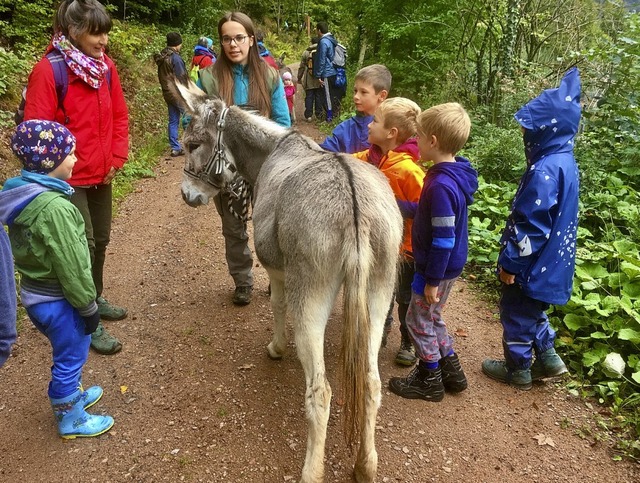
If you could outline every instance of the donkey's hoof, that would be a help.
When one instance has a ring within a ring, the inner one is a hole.
[[[276,350],[274,342],[272,342],[268,345],[267,349],[269,357],[273,360],[278,360],[282,359],[283,355],[283,352]]]

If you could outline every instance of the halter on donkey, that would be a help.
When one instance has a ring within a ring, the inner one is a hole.
[[[325,152],[312,140],[294,131],[285,129],[262,117],[234,106],[227,108],[221,100],[208,98],[191,83],[188,88],[177,84],[187,110],[194,116],[182,140],[187,150],[182,196],[191,207],[205,204],[222,189],[227,189],[239,173],[254,189],[253,223],[256,254],[269,274],[275,327],[273,339],[267,348],[270,357],[279,360],[284,354],[287,343],[285,316],[289,314],[294,328],[297,353],[305,372],[306,386],[305,404],[309,427],[306,456],[300,482],[321,482],[324,475],[324,448],[332,391],[325,373],[323,346],[325,328],[337,294],[343,288],[342,378],[347,443],[358,448],[354,472],[356,482],[373,482],[377,469],[377,455],[374,442],[376,416],[380,401],[381,387],[377,361],[385,317],[394,287],[397,260],[402,233],[402,220],[393,194],[385,177],[373,167],[350,156]]]

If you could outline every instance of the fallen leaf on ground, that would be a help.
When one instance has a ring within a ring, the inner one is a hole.
[[[538,442],[538,445],[542,446],[543,445],[547,445],[555,448],[555,443],[551,437],[547,436],[544,434],[540,433],[533,437],[534,440],[535,438]]]
[[[458,328],[458,329],[455,330],[454,334],[461,337],[467,337],[469,334],[467,330]]]
[[[255,368],[255,365],[253,364],[246,364],[239,367],[239,370],[249,370]]]
[[[121,394],[125,394],[127,392],[128,388],[128,386],[122,385],[124,386],[120,386],[120,390]]]

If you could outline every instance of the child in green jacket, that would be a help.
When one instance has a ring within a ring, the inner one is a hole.
[[[91,333],[97,328],[100,318],[95,300],[95,287],[92,277],[91,264],[82,216],[76,207],[68,200],[74,189],[65,181],[71,177],[75,161],[75,138],[67,128],[56,122],[40,120],[28,120],[19,125],[11,140],[12,149],[23,164],[21,176],[9,179],[0,193],[0,221],[9,227],[9,236],[17,270],[21,275],[21,301],[36,328],[50,340],[53,354],[52,377],[49,386],[48,393],[61,437],[68,439],[96,436],[109,430],[114,423],[113,417],[90,415],[84,410],[101,399],[103,391],[97,385],[84,391],[81,384],[82,369],[88,357]]]

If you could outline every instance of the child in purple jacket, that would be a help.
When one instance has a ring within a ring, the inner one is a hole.
[[[418,116],[418,144],[422,161],[432,160],[434,165],[428,170],[414,217],[412,232],[412,243],[415,266],[411,299],[406,319],[407,328],[419,359],[418,364],[406,378],[392,378],[389,383],[390,391],[404,398],[438,402],[443,399],[445,390],[459,392],[467,388],[467,381],[457,356],[453,349],[453,338],[449,335],[441,313],[453,286],[466,263],[468,250],[467,208],[473,201],[473,195],[478,187],[477,173],[466,159],[455,155],[464,145],[470,133],[470,119],[463,107],[456,103],[447,103],[432,107]],[[406,207],[401,206],[402,212],[406,211]]]

